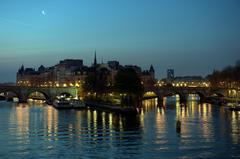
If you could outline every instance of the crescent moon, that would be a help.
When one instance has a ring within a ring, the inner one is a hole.
[[[43,12],[41,12],[44,17],[46,14],[44,10],[41,11]]]

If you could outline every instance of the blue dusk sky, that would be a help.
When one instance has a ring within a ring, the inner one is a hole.
[[[157,79],[166,77],[166,68],[175,68],[175,75],[200,75],[204,76],[210,73],[215,69],[221,69],[226,66],[235,63],[240,57],[240,0],[0,0],[0,82],[15,81],[16,71],[23,64],[27,67],[33,67],[37,68],[40,64],[47,66],[52,66],[62,59],[69,58],[78,58],[83,59],[85,65],[90,65],[93,61],[94,51],[97,50],[98,61],[118,60],[122,65],[129,64],[138,65],[145,69],[149,68],[151,64],[155,67]]]

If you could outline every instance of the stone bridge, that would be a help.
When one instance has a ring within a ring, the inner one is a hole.
[[[223,97],[227,97],[229,94],[229,89],[224,88],[220,88],[202,87],[178,87],[167,86],[163,87],[154,87],[145,89],[145,93],[143,97],[144,99],[157,98],[158,98],[158,101],[162,101],[163,99],[163,97],[170,96],[178,94],[180,98],[180,101],[181,103],[186,102],[189,95],[190,94],[195,94],[199,95],[201,101],[203,101],[208,97],[214,96]]]
[[[229,97],[229,92],[230,90],[226,88],[222,88],[200,87],[176,87],[166,86],[164,87],[159,87],[145,88],[145,93],[143,97],[143,99],[159,98],[158,99],[158,101],[162,101],[163,97],[170,96],[178,94],[180,98],[180,102],[186,102],[189,94],[198,94],[200,98],[200,100],[204,101],[204,99],[213,95],[220,97]],[[32,93],[37,92],[43,94],[47,101],[53,101],[56,96],[58,96],[62,94],[69,94],[73,97],[78,97],[81,91],[79,88],[73,87],[33,87],[13,86],[0,86],[0,93],[3,93],[10,92],[14,93],[19,100],[19,102],[27,102],[27,100]],[[239,89],[234,91],[239,92]]]
[[[5,93],[9,92],[14,93],[21,103],[27,102],[27,100],[31,94],[35,92],[39,92],[39,93],[43,94],[47,101],[53,101],[56,96],[58,96],[62,94],[68,94],[72,96],[73,97],[77,97],[78,95],[78,88],[74,87],[37,87],[32,87],[14,86],[0,86],[0,93]]]

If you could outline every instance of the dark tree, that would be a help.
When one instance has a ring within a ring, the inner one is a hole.
[[[109,90],[108,85],[107,79],[109,71],[108,73],[108,71],[104,69],[100,69],[100,70],[92,72],[90,72],[87,76],[85,80],[85,82],[83,86],[84,91],[87,92],[96,93],[96,97],[97,99],[99,95],[101,96]]]
[[[123,104],[124,104],[136,106],[139,102],[143,94],[144,89],[140,79],[137,73],[133,69],[129,68],[124,68],[119,70],[115,78],[114,88],[116,92],[124,94],[126,94],[126,95],[123,100],[122,98]]]
[[[212,74],[207,76],[207,77],[211,83],[212,86],[215,87],[221,86],[224,87],[235,87],[240,85],[240,62],[238,61],[237,61],[235,66],[229,66],[225,67],[222,71],[218,71],[214,70]]]
[[[96,81],[96,77],[93,73],[89,73],[85,79],[83,86],[84,91],[87,92],[93,92],[91,93],[96,92],[96,89],[95,84],[97,80]]]

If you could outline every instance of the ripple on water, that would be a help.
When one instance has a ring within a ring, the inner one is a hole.
[[[17,107],[8,104],[0,103],[3,105],[0,109],[0,119],[1,123],[0,128],[0,145],[2,145],[0,151],[0,158],[98,158],[114,158],[118,159],[127,158],[136,158],[143,159],[148,158],[152,159],[156,158],[220,158],[239,157],[240,130],[238,113],[232,114],[225,111],[219,111],[218,108],[211,109],[209,105],[205,105],[197,107],[188,107],[182,112],[175,108],[167,109],[167,111],[159,110],[159,108],[154,107],[146,109],[139,115],[135,117],[127,117],[115,114],[104,112],[88,110],[63,110],[59,111],[49,106],[43,107],[39,106],[21,107]],[[180,134],[176,132],[176,122],[177,118],[181,120],[182,125]]]

